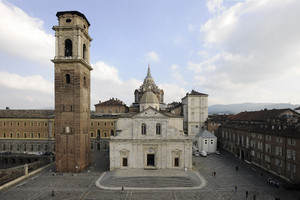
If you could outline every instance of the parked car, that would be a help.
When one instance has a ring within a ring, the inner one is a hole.
[[[218,151],[216,151],[215,154],[220,155],[220,152]]]
[[[194,152],[194,156],[199,157],[199,153],[200,152],[196,151]]]
[[[11,155],[13,153],[9,151],[6,152],[3,152],[2,155]]]
[[[51,156],[49,155],[54,155],[54,153],[49,151],[46,152],[42,155]]]
[[[206,157],[207,156],[207,152],[205,151],[201,151],[200,154],[201,156]]]

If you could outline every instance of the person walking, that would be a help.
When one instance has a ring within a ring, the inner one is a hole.
[[[253,196],[253,200],[256,200],[256,195],[254,194]]]
[[[248,198],[248,191],[246,191],[246,198]]]
[[[237,192],[237,186],[235,186],[234,190],[235,188],[235,192]]]

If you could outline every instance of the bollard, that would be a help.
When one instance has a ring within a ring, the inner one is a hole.
[[[25,174],[26,179],[28,176],[28,164],[26,162],[24,166]]]

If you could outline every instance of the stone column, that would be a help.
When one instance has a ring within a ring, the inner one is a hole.
[[[26,179],[28,176],[28,165],[27,162],[24,166],[25,174]]]

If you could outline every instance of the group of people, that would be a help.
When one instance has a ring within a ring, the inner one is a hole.
[[[280,184],[280,183],[276,181],[271,179],[270,177],[268,180],[269,185],[273,185],[279,188]]]

